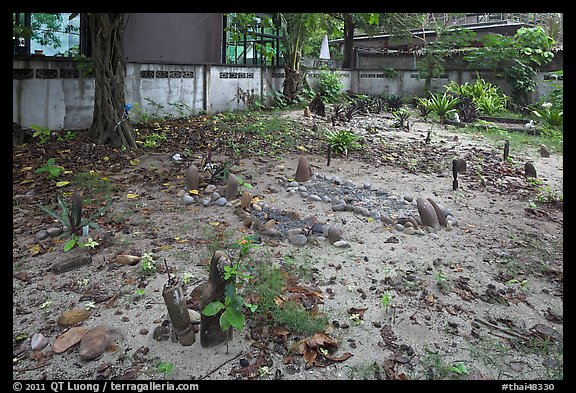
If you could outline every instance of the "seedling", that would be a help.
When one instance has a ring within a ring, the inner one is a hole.
[[[50,306],[53,302],[50,300],[48,300],[44,302],[40,305],[40,309],[44,309]]]
[[[29,127],[35,131],[32,136],[34,137],[38,137],[39,139],[39,144],[42,145],[46,143],[50,138],[52,134],[52,131],[48,128],[37,125],[32,125]]]
[[[231,281],[226,285],[224,293],[225,297],[224,303],[217,301],[210,302],[202,311],[202,315],[213,316],[222,311],[219,321],[222,331],[226,331],[231,327],[241,330],[245,324],[245,319],[242,308],[244,306],[253,312],[257,309],[258,305],[244,302],[244,299],[238,294],[237,289],[243,282],[247,282],[251,277],[250,275],[243,273],[239,270],[243,259],[248,255],[251,249],[257,247],[255,243],[257,237],[253,235],[243,237],[236,241],[231,247],[241,249],[235,259],[235,263],[231,266],[224,266],[224,279]],[[237,283],[237,279],[240,279],[240,283]]]
[[[144,296],[145,294],[145,289],[143,288],[139,288],[135,290],[135,294],[134,298],[137,299],[138,299]]]
[[[512,279],[508,281],[507,280],[506,284],[518,284],[520,285],[520,289],[525,290],[527,290],[529,285],[527,280],[525,279],[521,281],[517,279]]]
[[[161,373],[163,373],[165,378],[169,375],[172,375],[174,366],[173,363],[169,362],[161,362],[157,367],[157,371]]]
[[[188,272],[185,272],[182,279],[184,284],[185,285],[189,284],[191,279],[193,276],[193,274]]]
[[[86,303],[84,306],[86,310],[94,309],[96,306],[95,307],[95,302],[93,301]]]
[[[381,299],[381,304],[383,308],[384,306],[385,312],[387,312],[389,304],[390,304],[392,297],[392,296],[387,290],[383,295]]]
[[[469,371],[466,366],[463,362],[455,362],[449,370],[459,375],[468,375],[469,373]]]
[[[142,270],[145,274],[149,274],[153,273],[157,271],[156,264],[152,256],[152,254],[148,253],[144,253],[141,258],[141,266]]]
[[[355,313],[350,316],[350,320],[352,320],[354,324],[354,325],[358,326],[362,323],[362,319],[360,318],[360,314]]]
[[[41,173],[48,172],[48,177],[51,178],[59,176],[64,170],[63,166],[55,165],[55,159],[53,158],[49,158],[46,164],[38,168],[35,172],[36,173]]]

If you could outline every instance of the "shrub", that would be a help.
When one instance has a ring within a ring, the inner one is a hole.
[[[446,92],[442,94],[439,93],[435,94],[430,93],[432,97],[423,103],[425,105],[432,111],[438,115],[443,122],[448,116],[456,111],[456,105],[461,101],[457,98],[453,97]]]
[[[349,150],[356,149],[360,147],[359,143],[357,142],[359,138],[354,132],[348,130],[344,130],[336,131],[330,130],[326,132],[326,137],[331,148],[333,153],[337,154],[342,153],[347,155]]]
[[[323,97],[325,101],[329,103],[333,103],[337,101],[341,90],[343,86],[340,80],[340,76],[330,70],[320,70],[318,80],[318,84],[316,89],[319,94]]]

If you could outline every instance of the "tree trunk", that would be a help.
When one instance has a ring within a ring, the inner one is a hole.
[[[300,92],[301,82],[302,76],[299,70],[292,69],[289,65],[285,65],[285,76],[283,86],[283,92],[284,96],[288,99],[289,103],[293,103],[293,101]]]
[[[88,134],[100,144],[110,144],[116,146],[124,146],[128,148],[137,148],[129,120],[124,116],[125,106],[125,66],[123,50],[123,40],[125,25],[124,13],[90,13],[87,18],[91,34],[92,56],[94,64],[95,86],[95,94],[93,118]]]
[[[353,64],[353,44],[355,25],[351,15],[346,14],[344,22],[344,49],[343,68],[352,68]]]

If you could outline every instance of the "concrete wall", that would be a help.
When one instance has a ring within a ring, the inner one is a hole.
[[[126,102],[133,105],[132,117],[136,121],[142,118],[139,114],[164,116],[171,115],[176,117],[194,115],[201,113],[217,113],[230,110],[245,110],[249,104],[241,98],[244,92],[259,98],[265,96],[274,90],[281,90],[284,76],[283,69],[278,67],[270,68],[250,66],[196,65],[126,63]],[[13,60],[13,120],[26,127],[37,125],[53,129],[67,129],[71,130],[88,128],[92,121],[95,83],[93,78],[83,76],[73,61],[53,60],[48,61],[34,60]]]
[[[177,117],[195,115],[203,112],[211,114],[232,110],[245,110],[249,103],[241,98],[246,94],[256,98],[270,98],[270,92],[283,90],[284,70],[280,67],[208,65],[157,64],[127,63],[126,68],[126,101],[134,106],[133,117],[138,120],[137,106],[144,115],[155,115],[158,106],[163,106],[159,116],[173,115]],[[39,125],[53,130],[66,129],[72,130],[88,128],[92,121],[94,94],[94,79],[82,75],[72,60],[13,60],[13,120],[24,126]],[[416,70],[399,70],[391,74],[389,70],[379,69],[370,70],[337,70],[343,85],[342,91],[350,90],[360,94],[379,95],[424,96],[424,79],[419,79]],[[444,86],[451,80],[461,83],[475,80],[476,72],[467,70],[450,70],[439,78],[433,78],[431,85],[431,91],[444,91]],[[548,71],[537,74],[538,88],[532,98],[533,102],[549,94],[553,87],[547,80],[552,73]],[[490,73],[480,74],[484,79],[502,87],[505,94],[510,94],[510,86],[502,79],[492,80]],[[310,86],[316,86],[319,72],[312,69],[306,76]],[[563,80],[556,82],[562,87]]]

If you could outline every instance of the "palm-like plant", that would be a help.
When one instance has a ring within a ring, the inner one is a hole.
[[[359,138],[358,135],[351,131],[347,130],[333,131],[335,130],[330,130],[326,132],[326,137],[331,148],[332,152],[336,154],[343,153],[347,155],[349,150],[355,149],[360,147],[360,144],[357,142]]]
[[[431,97],[429,98],[427,102],[422,102],[423,106],[424,105],[439,116],[442,121],[446,120],[447,117],[456,111],[456,107],[460,101],[459,99],[452,96],[446,92],[442,94],[438,93],[436,94],[430,93]]]

